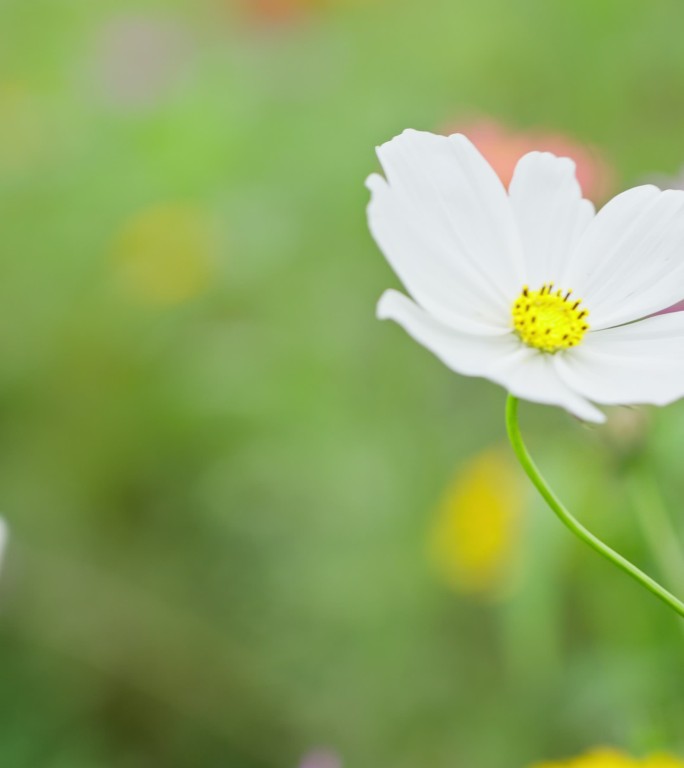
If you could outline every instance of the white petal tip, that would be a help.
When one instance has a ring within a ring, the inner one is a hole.
[[[587,424],[593,424],[597,425],[605,423],[607,419],[606,415],[589,401],[583,398],[579,401],[569,402],[563,405],[570,414],[580,421]]]
[[[535,169],[539,172],[551,173],[555,176],[576,175],[576,163],[574,159],[566,156],[559,156],[547,151],[539,151],[535,150],[524,154],[518,161],[516,169],[519,173],[530,168]]]
[[[390,319],[392,315],[391,307],[394,302],[393,295],[394,291],[385,291],[379,300],[376,307],[376,315],[377,319],[382,320]]]
[[[411,128],[406,128],[400,133],[396,135],[387,141],[383,142],[382,144],[376,145],[376,153],[382,153],[383,149],[395,143],[400,142],[408,138],[409,139],[415,135],[421,133],[421,132]]]
[[[376,173],[371,173],[367,178],[365,182],[366,188],[370,190],[372,193],[380,189],[384,186],[386,186],[386,180],[380,174]]]
[[[597,425],[605,423],[607,419],[606,415],[598,410],[590,416],[587,414],[578,417],[581,421],[590,424],[595,424]]]
[[[448,136],[449,141],[453,143],[461,144],[469,148],[474,147],[473,142],[465,135],[461,133],[455,133]]]

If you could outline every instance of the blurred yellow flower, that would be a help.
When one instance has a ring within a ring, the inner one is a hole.
[[[508,580],[518,549],[518,531],[524,500],[519,474],[508,449],[496,447],[488,449],[471,460],[459,471],[444,495],[429,541],[430,558],[436,570],[449,585],[462,592],[477,594],[498,593]]]
[[[126,223],[116,241],[114,249],[114,262],[125,289],[144,303],[162,305],[178,304],[193,298],[202,293],[208,285],[212,273],[216,247],[212,223],[203,210],[191,205],[176,203],[155,206],[138,213]]]
[[[534,768],[684,768],[684,761],[671,755],[663,754],[655,754],[642,759],[636,759],[619,751],[610,749],[599,749],[582,756],[564,761],[539,764]]]
[[[663,754],[655,754],[641,761],[641,766],[644,768],[684,768],[684,761],[671,755]]]

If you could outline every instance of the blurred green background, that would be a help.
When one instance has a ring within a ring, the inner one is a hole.
[[[0,511],[12,530],[0,588],[0,763],[3,768],[340,768],[518,768],[607,744],[640,753],[661,749],[684,754],[684,632],[671,613],[571,538],[525,487],[503,443],[503,392],[491,384],[455,376],[394,326],[375,322],[374,305],[384,288],[398,283],[366,231],[364,178],[378,167],[372,148],[409,126],[441,132],[488,119],[514,135],[559,135],[601,157],[605,194],[655,176],[675,176],[684,162],[684,5],[678,0],[478,0],[192,0],[154,3],[118,0],[0,0]],[[682,573],[679,551],[658,507],[669,508],[676,531],[682,523],[684,404],[656,412],[615,411],[608,426],[590,430],[556,410],[526,404],[522,419],[533,451],[580,518],[665,581]]]

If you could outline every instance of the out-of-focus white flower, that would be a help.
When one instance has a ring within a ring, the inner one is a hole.
[[[7,544],[8,536],[8,528],[6,523],[4,519],[0,516],[0,575],[1,575],[3,566],[3,562],[5,554]]]
[[[665,404],[684,396],[684,314],[676,313],[647,317],[673,304],[684,294],[684,191],[662,191],[651,185],[633,188],[612,199],[596,215],[592,203],[582,197],[572,160],[534,151],[519,159],[508,192],[494,171],[467,138],[458,134],[448,137],[409,130],[377,149],[387,179],[373,173],[367,183],[373,195],[368,210],[370,228],[375,240],[415,301],[396,291],[386,291],[378,304],[378,316],[395,320],[453,370],[464,375],[485,377],[505,387],[513,395],[528,400],[560,406],[582,419],[602,423],[606,417],[592,404]]]

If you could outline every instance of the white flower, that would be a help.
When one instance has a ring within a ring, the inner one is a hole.
[[[0,517],[0,575],[2,570],[5,551],[7,543],[8,535],[8,528],[6,523],[2,517]]]
[[[373,194],[367,213],[372,236],[415,301],[391,289],[379,300],[378,317],[393,319],[453,370],[464,375],[487,377],[520,398],[563,407],[584,420],[603,422],[605,417],[593,404],[666,404],[684,396],[684,312],[648,317],[684,297],[684,190],[662,190],[647,184],[619,194],[596,214],[593,205],[582,197],[571,160],[533,151],[519,160],[508,193],[491,167],[462,134],[448,137],[409,130],[377,149],[387,179],[373,173],[366,182]]]

